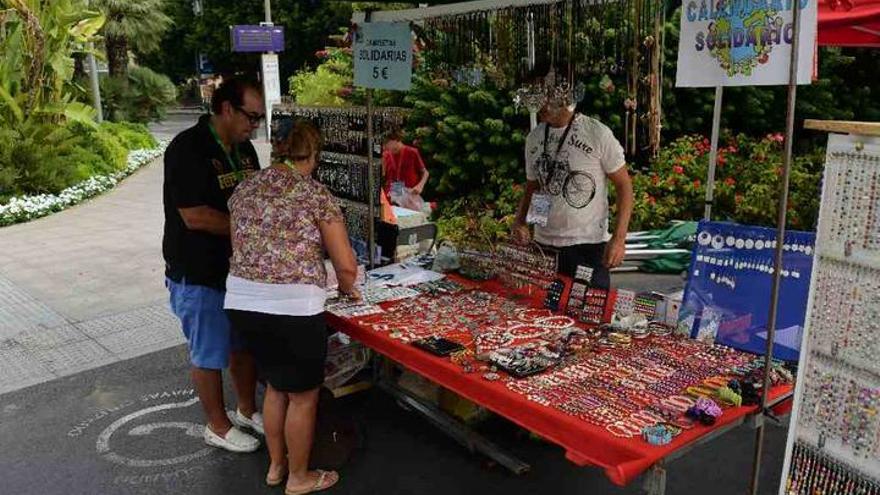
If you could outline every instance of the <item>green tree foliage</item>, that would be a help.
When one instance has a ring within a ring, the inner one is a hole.
[[[50,2],[31,0],[1,0],[4,10],[0,11],[0,202],[12,195],[42,193],[55,193],[94,174],[119,170],[125,166],[129,146],[155,142],[144,129],[130,126],[95,125],[93,108],[74,99],[77,89],[71,84],[74,68],[72,54],[82,50],[86,42],[101,28],[104,18],[99,12],[86,10],[81,2],[73,0],[57,0]]]
[[[129,52],[132,48],[141,53],[150,53],[159,49],[164,34],[172,23],[172,19],[164,13],[164,0],[93,0],[92,5],[103,13],[107,20],[102,30],[107,57],[109,73],[111,77],[120,77],[124,81],[128,74]]]
[[[0,150],[0,198],[22,189],[40,192],[45,188],[71,179],[76,172],[69,167],[57,167],[50,165],[55,160],[64,160],[87,142],[82,135],[71,130],[75,123],[94,130],[93,108],[72,99],[74,93],[69,83],[73,73],[72,52],[83,49],[84,43],[100,29],[104,19],[99,13],[86,10],[80,2],[69,0],[46,2],[19,0],[3,0],[4,11],[0,11]]]
[[[513,190],[513,186],[524,181],[524,169],[521,159],[528,119],[513,107],[511,95],[496,88],[487,81],[478,87],[450,83],[442,79],[430,79],[424,76],[416,76],[412,89],[403,100],[413,110],[407,120],[408,135],[421,150],[432,172],[428,196],[442,198],[476,195],[489,203],[497,202]]]
[[[317,56],[324,59],[314,70],[307,68],[300,70],[289,79],[290,93],[298,104],[305,105],[341,106],[350,104],[349,98],[352,88],[353,71],[350,50],[339,48],[328,48],[318,52]]]
[[[743,135],[728,138],[719,150],[714,199],[713,218],[755,225],[775,226],[778,194],[782,169],[782,136],[777,133],[756,139]],[[688,135],[675,140],[664,147],[647,172],[634,177],[635,206],[632,221],[632,229],[647,229],[664,227],[671,219],[701,219],[707,178],[709,141],[700,135]],[[820,149],[796,157],[792,164],[791,187],[788,209],[789,229],[814,230],[818,212],[823,154]]]
[[[213,0],[204,2],[201,15],[194,14],[191,0],[167,0],[168,11],[175,24],[162,39],[160,51],[146,55],[139,54],[139,62],[162,73],[169,74],[177,84],[196,74],[196,61],[199,53],[204,53],[213,65],[216,73],[223,74],[243,73],[254,74],[259,70],[259,53],[231,53],[229,26],[243,24],[258,24],[265,19],[262,2],[244,2],[232,0]],[[287,84],[286,78],[306,66],[315,66],[320,62],[315,53],[325,45],[328,35],[349,24],[352,10],[350,2],[329,1],[275,0],[272,3],[272,17],[274,24],[285,27],[285,50],[279,57],[282,84]]]
[[[165,116],[167,109],[176,101],[177,89],[168,77],[157,73],[146,67],[132,67],[126,77],[112,77],[104,78],[100,81],[101,85],[102,103],[105,115],[110,121],[119,122],[127,121],[142,123],[161,120]]]

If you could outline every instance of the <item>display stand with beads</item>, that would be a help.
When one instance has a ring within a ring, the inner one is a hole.
[[[876,360],[880,352],[880,137],[831,134],[828,145],[812,282],[793,417],[790,428],[780,495],[828,493],[839,494],[880,494],[880,361]]]

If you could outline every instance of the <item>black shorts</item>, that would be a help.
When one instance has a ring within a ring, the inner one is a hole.
[[[595,288],[610,289],[610,272],[608,268],[604,266],[603,261],[606,244],[605,242],[594,244],[581,244],[563,247],[542,246],[543,249],[558,252],[558,272],[571,277],[575,275],[577,266],[581,265],[590,267],[594,269],[591,284]]]
[[[260,378],[271,384],[274,389],[284,392],[305,392],[323,385],[327,350],[327,334],[325,316],[321,314],[310,316],[289,316],[237,310],[227,310],[232,327],[242,338],[246,348],[254,357]]]

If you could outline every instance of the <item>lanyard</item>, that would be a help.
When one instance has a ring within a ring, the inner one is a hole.
[[[233,145],[233,155],[231,156],[222,142],[212,124],[209,123],[208,126],[210,131],[216,142],[221,149],[223,151],[227,161],[232,169],[232,171],[238,173],[238,165],[240,162],[239,150],[237,145]]]
[[[570,131],[577,114],[573,114],[562,135],[559,141],[555,154],[553,156],[553,160],[557,157],[560,152],[563,145]],[[550,125],[545,123],[544,142],[544,154],[548,156],[549,133]]]

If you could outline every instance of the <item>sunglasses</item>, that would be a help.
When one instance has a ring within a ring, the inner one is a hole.
[[[252,125],[259,125],[261,121],[265,118],[265,114],[258,113],[254,112],[250,112],[245,110],[241,107],[235,106],[234,109],[244,115]]]

